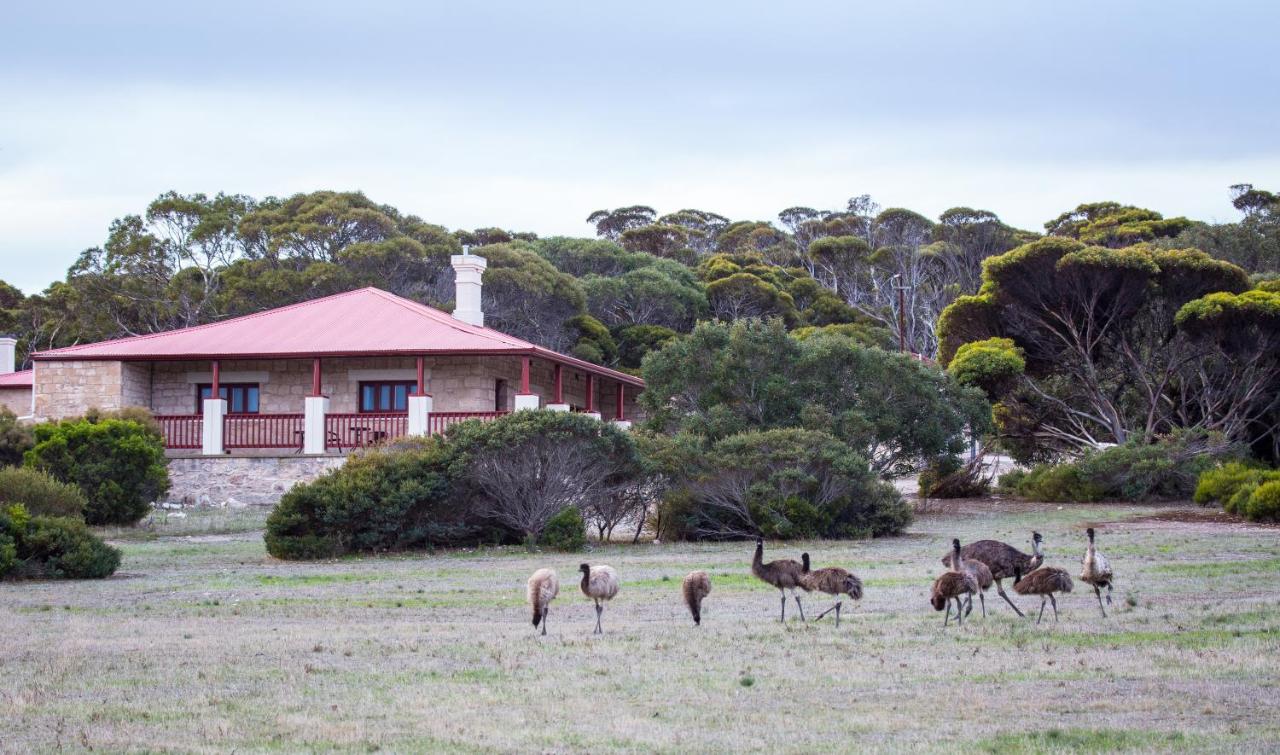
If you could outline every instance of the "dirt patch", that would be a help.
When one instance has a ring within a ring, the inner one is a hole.
[[[1251,522],[1240,517],[1221,510],[1203,509],[1176,509],[1130,520],[1129,523],[1162,523],[1204,525],[1219,525],[1237,528],[1264,529],[1280,529],[1280,524]]]

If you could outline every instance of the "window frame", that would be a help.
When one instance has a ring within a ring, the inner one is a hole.
[[[416,380],[389,380],[371,380],[359,381],[356,398],[357,407],[357,414],[408,414],[408,398],[416,395],[418,385]],[[375,390],[374,400],[375,408],[365,409],[364,395],[367,387],[371,387]],[[396,387],[405,387],[405,405],[403,409],[394,408],[396,401]],[[389,389],[388,397],[390,408],[384,409],[376,407],[380,404],[381,392],[383,388]]]
[[[241,382],[239,383],[219,383],[220,390],[226,390],[227,394],[225,399],[228,403],[228,414],[241,415],[254,415],[261,414],[261,383],[255,383]],[[254,410],[237,412],[230,410],[234,403],[232,396],[234,391],[244,391],[244,406],[249,406],[249,389],[257,392],[257,405]],[[198,383],[195,387],[196,414],[203,415],[204,392],[208,390],[212,398],[212,383]]]

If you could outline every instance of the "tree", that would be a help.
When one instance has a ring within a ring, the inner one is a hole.
[[[708,307],[707,297],[693,273],[682,265],[668,260],[649,258],[651,263],[618,275],[589,275],[580,280],[586,295],[588,309],[603,322],[612,327],[645,324],[657,325],[683,331],[690,329],[694,321],[705,313]]]
[[[551,517],[570,505],[585,512],[594,500],[616,494],[641,475],[640,461],[633,442],[624,431],[585,415],[546,411],[520,411],[487,423],[469,422],[453,426],[447,436],[459,455],[459,465],[476,498],[476,511],[522,533],[527,541],[535,541]]]
[[[1175,316],[1183,305],[1217,291],[1240,293],[1249,287],[1245,271],[1195,250],[1165,250],[1147,244],[1115,250],[1054,236],[1024,245],[986,261],[982,294],[958,301],[943,315],[947,355],[959,360],[962,344],[1006,337],[1025,359],[1025,371],[1016,388],[1002,395],[995,411],[1003,434],[1020,445],[1023,454],[1077,452],[1105,443],[1150,442],[1157,436],[1183,427],[1218,432],[1237,440],[1258,409],[1250,397],[1257,384],[1234,383],[1235,389],[1223,391],[1212,354],[1189,338],[1187,316],[1175,323]],[[1200,403],[1198,397],[1215,396],[1212,406]]]
[[[1158,212],[1108,201],[1080,205],[1045,223],[1046,231],[1051,235],[1076,239],[1086,244],[1116,249],[1159,238],[1175,237],[1192,224],[1184,217],[1166,219]]]
[[[479,248],[475,252],[488,260],[482,295],[482,304],[488,326],[558,351],[567,351],[578,339],[578,334],[568,321],[572,318],[585,313],[585,297],[581,285],[571,276],[559,271],[530,247],[526,241]]]
[[[638,228],[652,224],[657,216],[656,211],[651,207],[640,205],[635,205],[612,210],[604,209],[595,211],[588,216],[586,222],[594,225],[598,236],[615,242],[620,241],[624,232],[630,229]]]

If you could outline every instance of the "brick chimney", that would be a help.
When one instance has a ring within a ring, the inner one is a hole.
[[[467,323],[478,326],[484,326],[484,317],[481,300],[483,274],[487,266],[486,258],[471,254],[465,246],[463,254],[451,256],[451,264],[455,272],[455,306],[453,317]]]

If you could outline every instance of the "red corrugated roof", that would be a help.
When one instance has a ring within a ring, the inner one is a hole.
[[[30,389],[33,385],[33,374],[32,370],[26,370],[10,373],[0,374],[0,388],[20,388],[25,387]]]
[[[38,352],[31,357],[36,361],[100,360],[143,361],[202,359],[244,359],[398,355],[529,355],[564,364],[643,388],[641,379],[546,349],[489,328],[468,325],[446,313],[375,288],[370,287],[215,323],[171,331]]]

